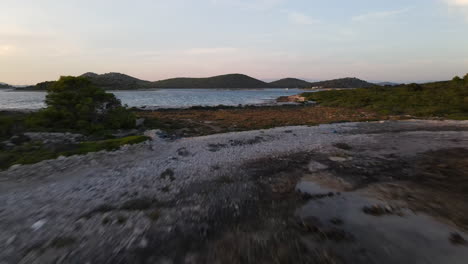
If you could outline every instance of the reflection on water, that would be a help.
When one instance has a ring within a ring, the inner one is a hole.
[[[281,96],[285,96],[294,95],[302,92],[297,89],[267,89],[245,90],[196,89],[160,89],[162,90],[138,91],[111,91],[124,103],[131,107],[137,107],[144,106],[170,108],[187,107],[200,105],[205,106],[230,105],[230,106],[254,104],[261,104],[275,99]],[[45,92],[14,92],[0,91],[0,109],[36,109],[44,107]]]
[[[449,237],[452,232],[461,232],[426,215],[418,214],[405,209],[402,216],[394,214],[386,214],[379,216],[364,213],[363,208],[368,206],[375,205],[388,206],[380,202],[363,196],[357,193],[350,192],[346,193],[337,193],[333,190],[325,188],[313,182],[304,180],[297,185],[298,191],[309,194],[313,198],[295,213],[304,221],[310,221],[321,230],[342,230],[348,237],[352,237],[352,241],[325,241],[324,244],[333,248],[347,260],[355,260],[349,263],[467,263],[468,255],[468,248],[450,244]]]

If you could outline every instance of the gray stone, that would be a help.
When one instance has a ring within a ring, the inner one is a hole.
[[[31,227],[32,230],[33,228],[33,231],[36,231],[40,229],[45,225],[47,221],[44,219],[42,219],[34,223]]]
[[[343,157],[339,157],[333,156],[334,157],[330,157],[328,158],[332,161],[339,162],[343,162],[348,160],[348,159]]]
[[[308,167],[309,171],[313,173],[313,172],[317,172],[319,171],[328,169],[328,166],[324,164],[317,162],[313,160],[308,164]]]

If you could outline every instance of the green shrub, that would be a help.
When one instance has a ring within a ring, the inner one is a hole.
[[[148,137],[142,136],[131,136],[123,138],[98,141],[83,142],[75,145],[63,146],[68,150],[66,151],[52,148],[48,148],[40,143],[36,142],[27,143],[10,150],[0,150],[0,169],[5,169],[15,164],[33,164],[43,160],[54,159],[60,156],[82,155],[87,153],[105,150],[110,151],[118,149],[124,145],[138,144],[149,139]]]
[[[310,101],[315,101],[322,105],[327,106],[357,108],[364,108],[376,111],[385,114],[406,114],[423,117],[430,116],[456,117],[456,119],[468,119],[468,82],[461,81],[455,77],[452,81],[423,84],[416,84],[402,85],[394,87],[378,87],[362,89],[338,90],[327,91],[312,93],[304,93],[303,96]]]
[[[8,112],[4,111],[6,112],[0,112],[0,140],[8,138],[14,135],[15,134],[22,133],[24,129],[24,120],[26,119],[27,115],[28,114],[17,112]]]
[[[69,153],[64,153],[67,155],[79,154],[83,154],[91,152],[95,152],[99,151],[104,150],[110,151],[118,149],[122,146],[126,145],[137,144],[148,140],[148,137],[144,136],[132,136],[128,137],[115,139],[111,139],[99,141],[83,142],[79,144],[77,150],[74,150]]]
[[[58,81],[49,86],[47,91],[46,102],[47,108],[31,115],[27,122],[28,126],[35,128],[37,127],[72,130],[76,130],[90,133],[94,133],[106,129],[123,129],[134,128],[136,118],[134,114],[123,107],[118,99],[112,93],[107,93],[101,88],[94,87],[88,79],[84,77],[61,77]]]
[[[2,116],[1,118],[0,116],[0,139],[3,138],[9,137],[12,133],[14,122],[12,118]]]

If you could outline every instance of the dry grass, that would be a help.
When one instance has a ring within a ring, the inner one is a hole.
[[[313,125],[340,122],[351,122],[389,119],[389,116],[382,115],[366,110],[328,107],[304,106],[302,107],[267,107],[245,108],[223,109],[199,109],[171,110],[140,112],[137,115],[150,119],[157,119],[160,123],[167,124],[174,124],[174,127],[190,127],[193,134],[210,134],[224,132],[262,129],[285,126],[302,125]]]

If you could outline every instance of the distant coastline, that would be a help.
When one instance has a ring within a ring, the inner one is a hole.
[[[377,85],[357,78],[350,78],[350,77],[324,81],[318,82],[306,82],[308,81],[292,78],[287,78],[272,82],[265,82],[243,74],[229,74],[205,78],[177,78],[155,81],[154,82],[143,80],[127,75],[119,73],[108,73],[104,74],[86,73],[81,75],[81,77],[86,77],[92,82],[94,86],[107,90],[143,90],[166,89],[272,89],[299,88],[297,89],[328,88],[366,88],[375,86]],[[44,91],[55,83],[55,81],[46,81],[34,85],[23,87],[19,87],[7,86],[19,91]]]

